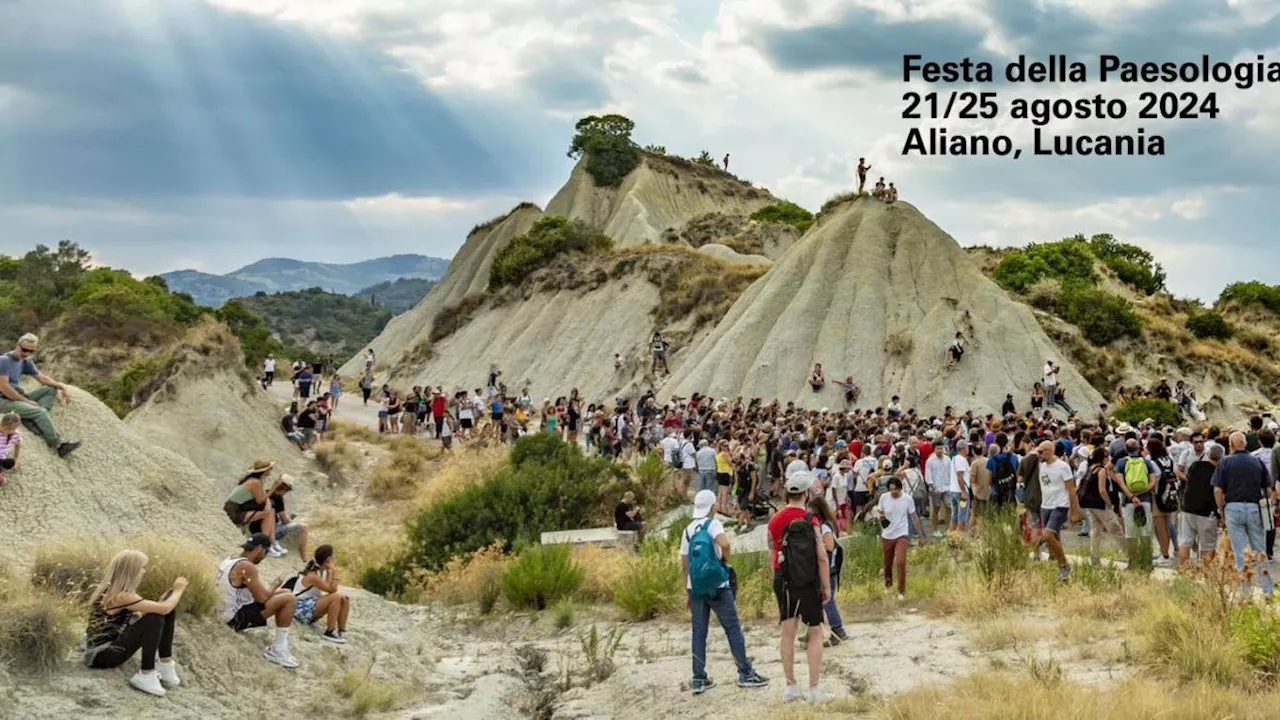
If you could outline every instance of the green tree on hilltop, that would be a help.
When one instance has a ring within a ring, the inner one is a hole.
[[[640,152],[631,138],[634,122],[622,115],[610,114],[602,116],[591,115],[580,119],[575,126],[576,131],[567,154],[571,158],[578,159],[584,155],[588,158],[586,168],[597,186],[618,186],[627,175],[637,167],[640,161]]]

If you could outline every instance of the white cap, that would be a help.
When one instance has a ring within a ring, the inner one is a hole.
[[[788,493],[799,493],[808,491],[815,481],[812,472],[801,470],[794,473],[787,478],[785,488]]]
[[[701,519],[707,517],[710,513],[716,502],[716,495],[713,491],[704,489],[699,491],[695,496],[693,503],[693,512],[692,517],[695,519]]]

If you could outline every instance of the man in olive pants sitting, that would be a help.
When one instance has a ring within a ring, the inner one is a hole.
[[[63,458],[77,449],[81,443],[62,440],[54,427],[50,413],[56,396],[60,394],[65,404],[70,402],[70,396],[65,385],[41,373],[31,359],[38,347],[38,337],[29,333],[22,336],[13,350],[0,356],[0,413],[12,412],[17,414],[28,428],[38,435]],[[42,387],[27,393],[19,386],[24,375],[34,377]]]

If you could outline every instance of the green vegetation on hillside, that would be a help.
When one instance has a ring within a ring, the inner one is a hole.
[[[1232,303],[1244,306],[1253,306],[1262,308],[1280,314],[1280,285],[1270,285],[1257,281],[1231,283],[1226,286],[1221,293],[1217,303],[1219,307]]]
[[[395,280],[373,285],[358,292],[353,297],[368,304],[373,307],[385,309],[395,315],[408,311],[417,305],[430,291],[437,282],[420,278],[400,278]]]
[[[1205,339],[1230,339],[1235,331],[1221,314],[1214,312],[1205,312],[1189,316],[1186,322],[1187,329],[1198,338]]]
[[[612,239],[593,230],[581,220],[573,220],[560,216],[546,216],[537,221],[528,232],[513,239],[496,253],[490,269],[489,290],[493,291],[507,285],[518,285],[534,271],[549,264],[556,258],[573,253],[591,254],[610,251],[614,245]]]
[[[591,115],[580,119],[575,126],[576,131],[567,154],[571,158],[577,159],[585,154],[587,158],[586,168],[597,186],[618,186],[626,176],[639,165],[641,157],[639,149],[631,139],[631,134],[634,129],[634,122],[622,115],[610,114],[602,116]]]
[[[790,225],[803,234],[815,222],[813,213],[790,201],[782,200],[777,203],[761,208],[750,215],[750,219],[756,221]]]
[[[361,351],[367,342],[377,336],[393,315],[390,311],[353,297],[326,292],[318,287],[305,290],[280,293],[269,295],[262,293],[238,300],[248,311],[262,317],[270,330],[283,344],[306,349],[315,354],[339,357],[351,357]]]
[[[1168,401],[1152,398],[1136,398],[1115,409],[1111,416],[1120,421],[1136,425],[1144,422],[1149,419],[1154,420],[1157,426],[1166,425],[1176,426],[1181,423],[1181,414],[1177,406]]]
[[[1117,242],[1111,235],[1101,234],[1086,240],[1081,234],[1052,243],[1036,243],[1006,253],[993,273],[995,279],[1008,290],[1036,296],[1032,303],[1078,326],[1086,339],[1096,346],[1104,346],[1124,337],[1137,337],[1143,326],[1130,301],[1097,288],[1100,278],[1094,263],[1100,263],[1115,272],[1122,282],[1148,296],[1163,289],[1165,274],[1149,253],[1134,246]],[[1060,291],[1046,292],[1043,285],[1047,282],[1057,283]]]

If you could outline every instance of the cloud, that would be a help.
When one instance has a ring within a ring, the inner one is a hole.
[[[444,100],[387,55],[349,41],[214,8],[191,0],[142,1],[122,10],[118,2],[83,0],[70,15],[61,2],[0,5],[0,85],[24,100],[27,111],[0,114],[0,193],[11,200],[74,196],[131,198],[212,196],[298,198],[338,198],[396,192],[430,194],[484,190],[517,182],[512,170],[525,164],[499,158],[489,138],[475,132],[468,116],[493,114],[500,106]]]
[[[660,70],[668,78],[677,82],[693,85],[707,85],[709,81],[708,77],[695,65],[690,62],[665,63]]]

